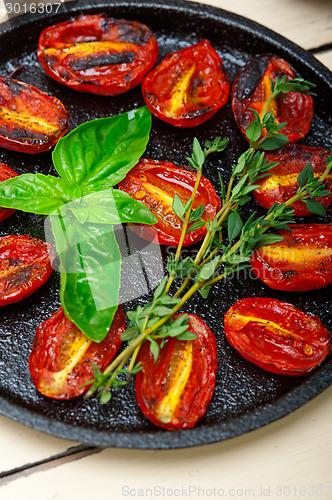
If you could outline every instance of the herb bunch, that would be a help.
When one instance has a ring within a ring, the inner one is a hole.
[[[122,340],[128,342],[127,346],[113,361],[102,374],[96,366],[94,379],[86,397],[98,392],[102,403],[108,402],[111,398],[110,388],[126,384],[142,367],[136,361],[140,347],[147,340],[150,344],[150,349],[156,361],[167,337],[175,337],[180,340],[192,340],[196,336],[188,330],[188,317],[184,314],[174,319],[173,317],[196,292],[206,299],[212,285],[237,271],[247,268],[252,254],[260,246],[282,240],[280,236],[270,230],[289,230],[289,224],[294,223],[294,211],[291,206],[295,201],[302,200],[311,212],[325,216],[325,208],[314,199],[328,194],[323,182],[332,167],[332,155],[326,161],[326,169],[322,175],[315,177],[312,165],[308,164],[298,176],[299,187],[295,195],[285,203],[279,205],[275,203],[264,216],[256,217],[255,212],[244,222],[242,218],[242,207],[251,199],[250,194],[260,185],[254,184],[266,175],[278,163],[268,163],[264,156],[264,151],[276,149],[286,144],[289,140],[281,131],[286,123],[278,124],[269,108],[276,95],[295,91],[312,95],[313,84],[300,78],[287,81],[283,77],[271,83],[271,94],[261,115],[252,109],[255,118],[249,125],[246,132],[250,147],[241,155],[233,169],[227,188],[220,177],[222,207],[213,220],[203,221],[202,216],[205,209],[204,204],[192,210],[193,204],[205,161],[209,154],[222,152],[228,144],[228,139],[217,138],[212,142],[206,142],[203,149],[198,140],[194,139],[192,156],[187,158],[189,165],[197,171],[197,179],[192,195],[184,204],[176,194],[173,200],[173,210],[183,223],[182,233],[175,254],[170,255],[167,262],[167,274],[154,292],[152,301],[126,314],[130,322],[129,327],[122,335]],[[206,225],[206,233],[195,259],[188,257],[181,259],[181,252],[185,234]],[[172,296],[168,294],[175,279],[178,286]]]

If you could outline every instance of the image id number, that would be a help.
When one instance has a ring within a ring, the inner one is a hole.
[[[13,14],[39,13],[41,14],[45,13],[49,14],[53,13],[57,13],[59,9],[62,4],[61,2],[53,3],[48,2],[46,3],[41,2],[31,3],[26,2],[22,3],[16,2],[6,2],[5,7],[8,15]]]

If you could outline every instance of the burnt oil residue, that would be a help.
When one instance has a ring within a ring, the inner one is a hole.
[[[81,398],[66,402],[53,401],[38,394],[32,382],[28,368],[28,359],[37,326],[59,308],[59,276],[55,271],[48,283],[30,297],[18,304],[0,308],[0,409],[5,414],[47,432],[88,443],[115,446],[147,448],[157,446],[162,448],[186,446],[210,442],[236,435],[264,424],[292,410],[326,387],[332,380],[331,361],[311,376],[305,378],[281,376],[266,372],[242,358],[226,341],[223,331],[223,316],[236,300],[251,296],[266,296],[288,301],[304,311],[320,316],[325,326],[332,330],[332,314],[328,306],[332,297],[332,286],[314,292],[285,294],[268,288],[248,272],[243,272],[215,286],[205,302],[199,297],[193,298],[185,309],[202,317],[217,336],[219,365],[216,390],[206,415],[194,430],[175,434],[159,430],[149,423],[141,413],[136,402],[134,384],[116,391],[111,402],[102,407],[95,397],[85,401]],[[160,2],[111,2],[104,5],[97,2],[79,2],[88,12],[104,12],[111,17],[125,17],[145,23],[155,32],[160,48],[159,60],[166,55],[207,37],[220,54],[231,83],[233,83],[239,68],[255,54],[273,52],[287,59],[301,76],[316,83],[318,96],[315,100],[315,115],[309,135],[302,142],[309,145],[332,148],[332,118],[330,114],[332,97],[332,77],[321,74],[321,69],[307,60],[302,50],[264,30],[256,32],[249,22],[215,9],[179,1],[171,1],[167,7]],[[78,93],[50,79],[39,66],[36,54],[38,35],[45,27],[68,18],[68,13],[52,18],[32,17],[0,36],[0,45],[5,49],[0,56],[0,74],[5,77],[16,67],[25,66],[28,70],[15,76],[60,99],[70,114],[70,130],[88,120],[117,114],[144,105],[140,86],[114,98]],[[227,104],[205,123],[193,129],[177,129],[154,117],[149,144],[144,157],[170,161],[180,165],[186,164],[186,157],[191,155],[191,147],[195,136],[203,143],[217,136],[231,138],[225,153],[209,157],[204,173],[220,193],[218,173],[226,183],[236,159],[248,146],[235,124],[229,100]],[[18,173],[37,172],[55,175],[50,153],[28,155],[0,149],[0,160]],[[17,212],[0,225],[0,235],[15,234],[29,234],[44,239],[44,217]],[[126,310],[145,303],[151,294],[124,305]],[[246,214],[256,211],[259,216],[265,212],[253,201],[246,210]],[[198,245],[184,250],[184,256],[194,254]],[[298,222],[312,222],[318,218],[309,217]],[[163,255],[166,260],[169,250],[164,247]],[[332,222],[328,216],[318,222]],[[156,440],[152,443],[152,434]]]

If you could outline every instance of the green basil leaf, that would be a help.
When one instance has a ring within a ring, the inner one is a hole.
[[[126,192],[111,188],[87,195],[78,200],[74,200],[66,205],[81,223],[87,222],[89,223],[106,224],[137,223],[142,224],[156,224],[157,220],[150,210],[139,201],[130,197]]]
[[[67,185],[78,185],[82,187],[83,194],[87,194],[113,186],[123,179],[131,168],[136,164],[145,150],[148,141],[151,124],[151,114],[145,106],[116,116],[94,120],[84,123],[58,141],[52,156],[54,165],[60,176]]]
[[[108,332],[118,305],[120,282],[121,256],[112,225],[103,225],[81,224],[69,215],[69,210],[63,209],[64,216],[51,215],[51,223],[60,260],[61,281],[60,298],[66,315],[87,337],[96,342],[102,341]]]
[[[66,186],[61,179],[50,175],[36,174],[24,174],[19,176],[8,179],[0,183],[0,206],[4,208],[11,208],[37,214],[48,215],[60,207],[66,202],[65,191]]]

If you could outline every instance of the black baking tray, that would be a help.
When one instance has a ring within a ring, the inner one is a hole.
[[[116,390],[111,403],[101,406],[96,398],[79,398],[66,402],[53,401],[42,396],[35,389],[28,370],[28,358],[37,326],[59,307],[59,276],[55,271],[48,283],[35,294],[18,304],[2,307],[0,311],[0,412],[14,420],[50,434],[91,445],[149,449],[181,448],[220,441],[256,429],[293,411],[329,387],[332,382],[332,359],[327,361],[311,375],[304,377],[289,377],[266,372],[242,358],[226,341],[223,331],[223,317],[228,308],[238,299],[251,296],[265,296],[287,301],[306,312],[319,315],[327,328],[332,329],[331,286],[313,292],[293,293],[273,291],[246,272],[215,286],[206,300],[194,297],[184,310],[200,315],[213,330],[217,338],[219,363],[216,389],[205,417],[191,430],[170,432],[157,429],[141,414],[135,397],[134,384]],[[303,142],[308,145],[332,148],[332,74],[309,53],[277,34],[247,19],[210,6],[183,1],[169,0],[165,6],[163,1],[82,1],[68,4],[56,14],[28,14],[12,19],[0,26],[0,75],[9,75],[16,67],[24,66],[15,77],[32,84],[58,98],[64,103],[71,116],[70,130],[87,120],[116,114],[144,105],[139,86],[121,96],[106,97],[77,93],[50,79],[42,70],[37,61],[36,52],[39,33],[48,26],[84,12],[103,12],[113,17],[137,20],[145,23],[155,32],[160,49],[159,60],[167,54],[207,37],[220,54],[231,83],[242,65],[254,54],[273,52],[287,59],[301,76],[316,84],[315,115],[310,132]],[[179,130],[154,117],[149,145],[144,156],[184,164],[190,155],[193,138],[197,137],[201,143],[218,135],[230,138],[229,146],[223,154],[209,157],[205,173],[218,191],[218,171],[226,182],[232,167],[247,145],[235,124],[229,102],[207,123],[191,129]],[[38,172],[55,174],[50,153],[30,155],[0,149],[0,160],[19,173]],[[44,217],[18,212],[0,224],[0,235],[28,233],[44,239]],[[331,216],[309,217],[298,222],[331,222]],[[247,211],[257,210],[258,214],[264,213],[253,201]],[[134,303],[149,300],[147,295]],[[133,303],[124,304],[125,309],[132,308]],[[192,247],[185,252],[194,252],[198,247]]]

